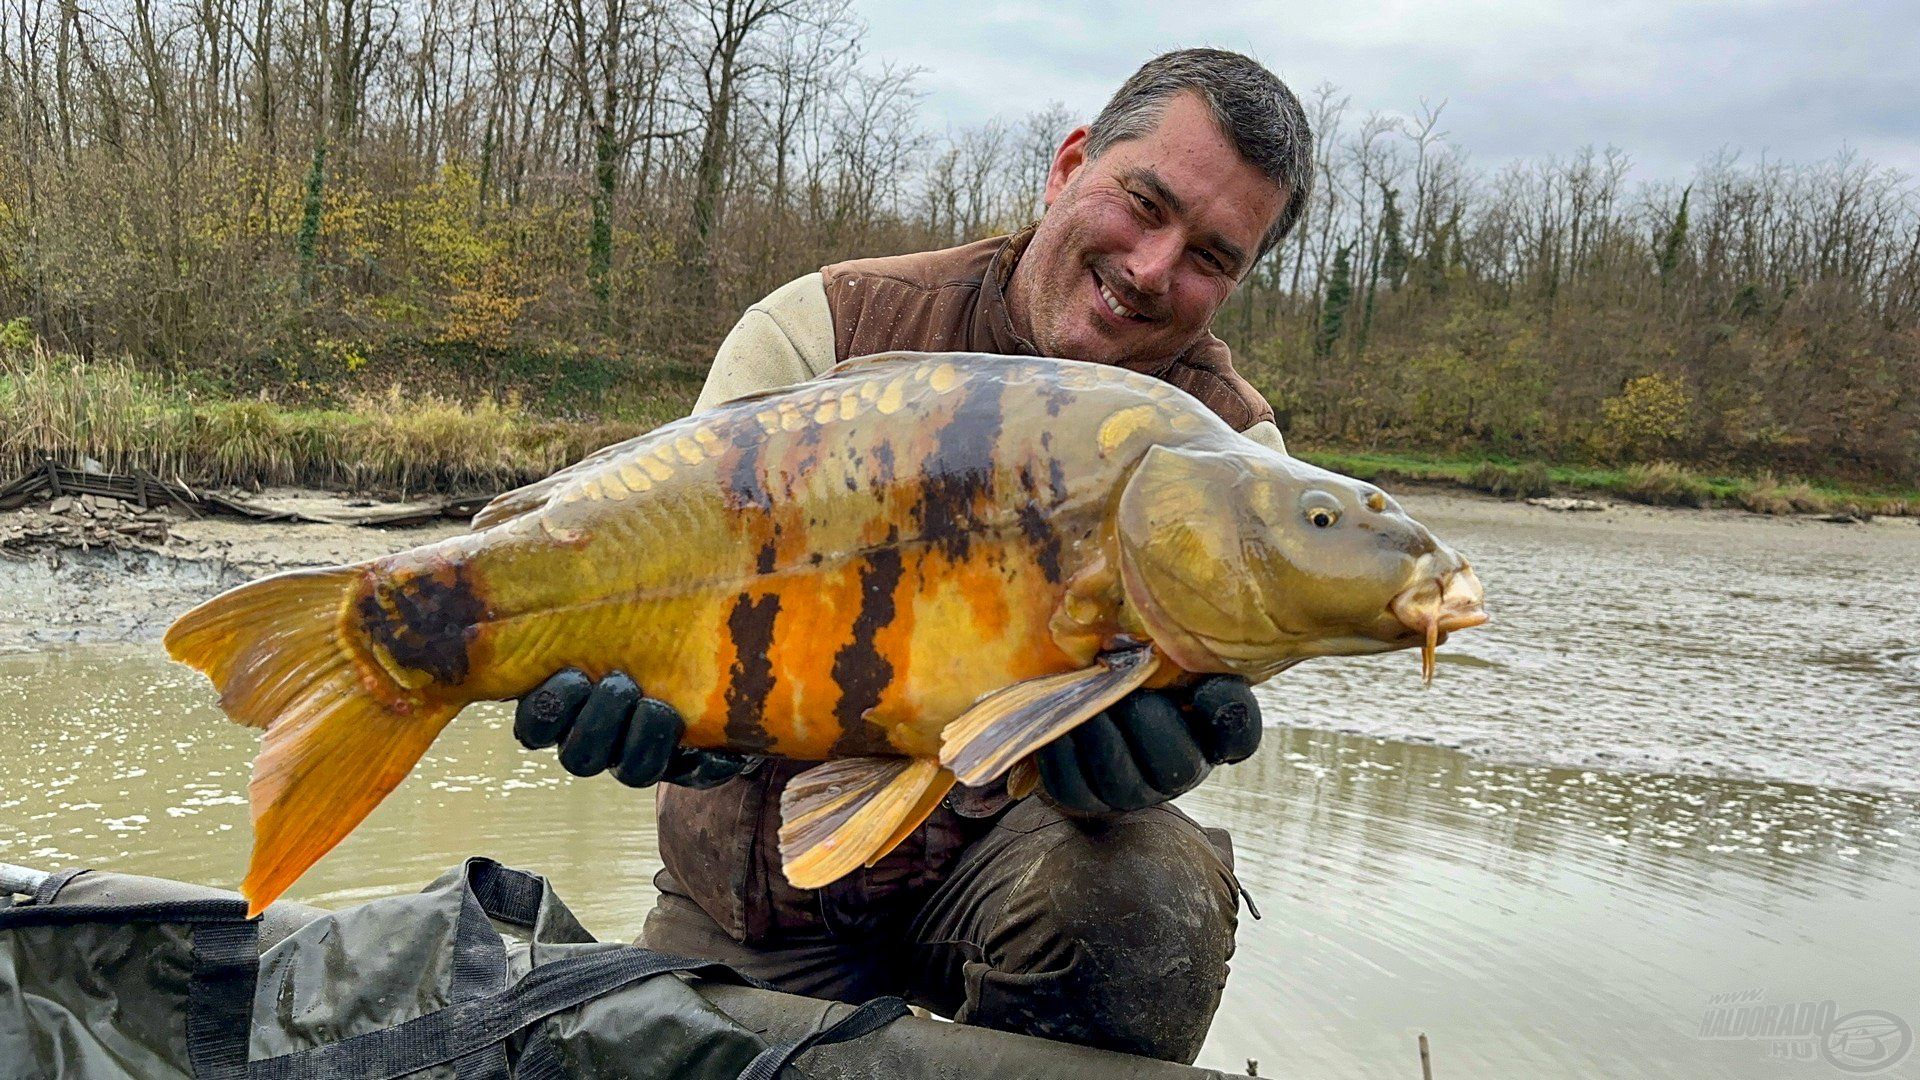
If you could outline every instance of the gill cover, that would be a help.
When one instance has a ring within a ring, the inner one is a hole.
[[[1146,453],[1121,493],[1116,520],[1122,578],[1128,603],[1148,634],[1179,666],[1189,671],[1239,674],[1258,681],[1286,665],[1273,660],[1271,644],[1283,635],[1266,610],[1255,566],[1260,538],[1274,533],[1252,494],[1255,478],[1244,457],[1233,453],[1155,446]]]

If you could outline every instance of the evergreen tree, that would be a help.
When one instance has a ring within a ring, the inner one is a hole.
[[[1329,277],[1321,314],[1319,332],[1315,344],[1315,355],[1323,359],[1330,356],[1341,335],[1352,296],[1351,264],[1350,259],[1351,245],[1343,245],[1337,253]]]
[[[295,237],[299,296],[303,301],[311,298],[316,273],[317,243],[322,221],[327,150],[323,139],[315,146],[306,182],[302,215]]]
[[[1381,222],[1382,238],[1381,272],[1391,287],[1397,289],[1403,284],[1411,259],[1402,236],[1403,226],[1402,216],[1397,204],[1397,190],[1382,184],[1384,200]]]
[[[1668,283],[1677,267],[1686,246],[1689,225],[1688,208],[1690,193],[1690,185],[1683,192],[1676,214],[1669,228],[1659,243],[1657,262],[1660,279],[1663,286]]]

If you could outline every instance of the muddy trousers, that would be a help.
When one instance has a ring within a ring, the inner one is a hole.
[[[1039,797],[1017,803],[962,855],[953,873],[912,911],[873,932],[815,936],[748,945],[730,937],[663,871],[656,880],[662,894],[645,924],[643,942],[658,951],[718,960],[792,993],[851,1002],[892,993],[957,1021],[1190,1064],[1196,1058],[1220,1001],[1236,926],[1237,893],[1224,833],[1203,830],[1175,810],[1159,807],[1089,823],[1068,819]]]

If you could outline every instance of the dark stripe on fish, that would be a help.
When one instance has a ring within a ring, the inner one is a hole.
[[[486,617],[486,607],[475,591],[468,567],[458,564],[443,564],[421,572],[407,572],[376,582],[373,592],[359,600],[355,608],[369,639],[403,667],[425,673],[443,685],[460,685],[470,671],[468,644]]]
[[[741,423],[732,443],[737,452],[729,477],[725,497],[729,509],[740,510],[750,506],[765,510],[772,506],[772,497],[765,488],[760,474],[760,460],[764,437],[750,417],[743,414]]]
[[[970,378],[959,388],[961,397],[952,415],[936,434],[935,448],[922,464],[923,484],[915,513],[923,538],[930,540],[954,560],[965,559],[978,523],[976,508],[980,501],[991,498],[1003,418],[1002,382],[986,378]]]
[[[735,653],[725,697],[727,712],[725,731],[728,749],[747,753],[758,753],[771,749],[773,741],[765,726],[765,707],[773,687],[774,677],[770,652],[780,604],[778,594],[767,594],[756,599],[744,591],[737,597],[728,617],[727,625]]]
[[[868,554],[860,571],[861,605],[853,624],[853,640],[834,654],[831,677],[842,692],[834,710],[841,730],[829,753],[829,757],[851,757],[892,751],[884,730],[867,718],[867,712],[877,706],[894,673],[893,664],[875,647],[877,634],[892,623],[896,614],[895,593],[902,576],[902,558],[890,535],[889,545]]]
[[[1045,512],[1032,503],[1024,503],[1017,509],[1017,516],[1022,534],[1033,552],[1035,560],[1048,582],[1059,585],[1064,579],[1061,562],[1062,548],[1061,540]]]
[[[1049,417],[1057,417],[1066,406],[1073,403],[1076,397],[1076,393],[1062,385],[1059,370],[1044,369],[1037,375],[1045,388],[1044,402]]]

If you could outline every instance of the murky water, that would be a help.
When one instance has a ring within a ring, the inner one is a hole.
[[[1475,558],[1500,621],[1447,646],[1439,683],[1422,692],[1411,656],[1303,665],[1262,690],[1271,716],[1303,727],[1270,731],[1261,753],[1182,800],[1194,816],[1234,831],[1241,875],[1266,917],[1242,922],[1234,973],[1203,1063],[1237,1071],[1252,1057],[1273,1076],[1417,1075],[1416,1034],[1431,1036],[1437,1077],[1841,1077],[1898,1049],[1901,1023],[1920,1026],[1920,642],[1920,532],[1623,512],[1608,520],[1555,517],[1495,504],[1415,500],[1416,511]],[[0,860],[50,867],[77,862],[232,886],[249,845],[244,790],[255,734],[221,721],[199,676],[164,663],[156,646],[114,646],[0,657]],[[409,780],[289,895],[337,905],[418,886],[468,852],[546,872],[587,924],[604,937],[631,936],[651,902],[652,800],[605,780],[577,781],[512,742],[504,707],[487,706],[455,723]],[[1702,1037],[1760,1008],[1803,1004],[1845,1019],[1824,1038]],[[1920,1051],[1882,1075],[1920,1076]]]

